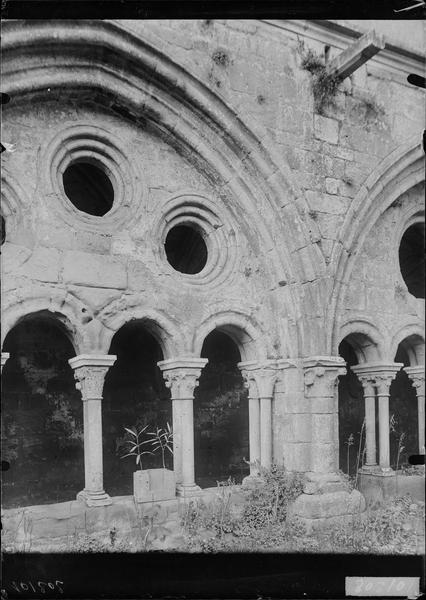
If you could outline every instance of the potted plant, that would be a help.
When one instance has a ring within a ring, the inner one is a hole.
[[[136,456],[136,464],[141,468],[134,472],[133,478],[134,488],[134,497],[137,502],[148,502],[171,499],[175,497],[175,476],[173,471],[166,468],[165,463],[166,452],[173,454],[172,444],[173,432],[168,422],[165,429],[157,428],[155,432],[144,433],[149,426],[146,426],[138,430],[136,427],[129,428],[125,428],[126,432],[131,436],[125,443],[130,445],[129,449],[121,458],[132,456]],[[163,468],[143,469],[142,464],[142,455],[153,455],[157,453],[161,453],[162,462]],[[147,445],[151,447],[151,450],[144,449]],[[143,439],[144,434],[151,439]]]

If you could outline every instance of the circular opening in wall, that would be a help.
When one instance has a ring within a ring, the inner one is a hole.
[[[168,261],[173,268],[181,273],[190,274],[197,274],[203,269],[207,261],[207,246],[201,234],[193,227],[186,225],[179,225],[174,227],[168,232],[165,243],[165,250]]]
[[[401,273],[406,284],[409,292],[417,298],[425,299],[425,282],[424,278],[425,266],[425,237],[424,224],[420,223],[416,223],[408,228],[402,237],[399,249],[399,260]]]
[[[77,162],[68,166],[63,173],[63,182],[64,190],[68,198],[77,209],[90,215],[101,217],[105,215],[112,207],[114,199],[114,190],[111,181],[105,172],[97,166],[89,162]]]

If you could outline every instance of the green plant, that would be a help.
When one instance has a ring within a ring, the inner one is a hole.
[[[172,429],[169,423],[167,423],[167,427],[162,429],[163,428],[159,428],[154,432],[150,432],[146,435],[153,436],[153,439],[149,441],[151,442],[153,450],[152,454],[161,451],[162,463],[164,469],[165,467],[165,454],[166,450],[173,455],[173,449],[172,442],[173,434]]]
[[[254,527],[262,527],[270,523],[282,523],[286,520],[288,507],[303,491],[303,480],[302,476],[296,473],[288,473],[284,467],[276,465],[272,465],[270,469],[257,465],[262,484],[252,489],[249,493],[243,515],[244,519]]]
[[[298,49],[301,56],[301,64],[302,68],[310,72],[312,76],[311,85],[314,98],[314,106],[317,113],[322,115],[327,105],[333,104],[333,100],[341,80],[341,78],[328,71],[321,57],[317,55],[310,49],[306,50],[304,42],[299,40]]]
[[[129,451],[125,454],[121,456],[122,459],[131,456],[136,456],[136,465],[139,465],[140,469],[143,470],[142,463],[142,455],[153,454],[153,452],[149,451],[143,450],[143,446],[152,442],[151,440],[147,440],[141,441],[141,439],[148,426],[146,426],[138,430],[136,427],[129,428],[125,427],[124,428],[128,434],[132,437],[126,440],[125,440],[124,444],[129,444],[130,446]]]

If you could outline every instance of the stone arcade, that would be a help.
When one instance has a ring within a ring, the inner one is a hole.
[[[359,491],[349,492],[340,469],[353,475],[356,451],[345,444],[349,434],[358,434],[365,416],[365,456],[360,473],[381,480],[395,475],[395,434],[405,434],[406,453],[424,452],[424,254],[424,155],[421,139],[424,123],[424,91],[407,83],[409,73],[424,74],[422,22],[396,27],[390,22],[378,22],[379,31],[365,39],[366,24],[331,21],[105,21],[11,21],[3,23],[3,91],[11,96],[3,115],[3,139],[15,148],[2,154],[2,221],[5,229],[2,256],[3,455],[11,467],[4,479],[4,508],[9,508],[77,499],[91,507],[110,505],[112,496],[129,495],[132,466],[116,456],[124,429],[140,419],[159,425],[172,420],[174,435],[173,465],[179,497],[190,497],[234,470],[239,481],[259,483],[258,468],[276,463],[306,475],[305,489],[294,505],[294,512],[313,523],[362,511],[366,503]],[[323,110],[315,110],[311,73],[302,65],[300,40],[327,64],[338,65],[345,77]]]

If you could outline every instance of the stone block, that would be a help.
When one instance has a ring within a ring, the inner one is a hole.
[[[334,430],[334,421],[335,415],[334,411],[329,413],[313,414],[312,417],[312,440],[314,443],[329,442],[333,438]]]
[[[306,198],[311,209],[316,212],[327,213],[335,215],[341,215],[347,212],[349,205],[349,201],[345,198],[335,195],[329,195],[330,193],[325,194],[308,190],[306,192]],[[325,181],[337,181],[337,188],[339,185],[339,180],[328,178]]]
[[[74,231],[69,228],[54,227],[49,223],[41,222],[37,230],[38,243],[43,246],[60,248],[64,250],[70,250],[75,248],[75,236]]]
[[[326,190],[328,194],[337,195],[339,192],[339,188],[340,180],[328,177],[327,177],[325,181],[326,186]]]
[[[339,136],[339,123],[337,120],[326,117],[319,115],[314,115],[314,127],[315,137],[319,139],[323,140],[331,144],[337,144]]]
[[[292,414],[291,426],[292,434],[293,441],[298,442],[310,442],[311,438],[311,416],[308,414]]]
[[[59,274],[61,266],[62,253],[54,248],[36,247],[33,252],[30,259],[25,263],[20,273],[26,277],[40,281],[55,283],[59,281]]]
[[[127,279],[126,270],[124,264],[119,260],[106,255],[92,254],[76,251],[66,253],[64,260],[63,277],[64,281],[70,283],[78,285],[85,285],[93,287],[108,288],[125,289],[127,285]]]
[[[365,500],[362,494],[356,489],[351,492],[343,491],[321,494],[301,494],[295,501],[290,511],[292,516],[304,517],[310,519],[328,518],[343,515],[354,515],[362,513],[365,509]]]
[[[311,445],[309,442],[290,443],[285,442],[283,445],[283,463],[287,469],[300,472],[306,472],[310,467]]]
[[[162,500],[169,500],[175,497],[176,493],[176,485],[174,472],[168,469],[148,469],[134,472],[134,496],[136,502],[154,502]]]
[[[75,231],[74,248],[81,252],[85,252],[99,254],[109,254],[111,247],[111,235],[107,235],[92,231],[79,230]]]
[[[320,443],[311,442],[312,452],[312,469],[319,473],[328,473],[334,468],[335,464],[335,454],[336,452],[334,440],[330,439],[329,443],[322,442]]]

